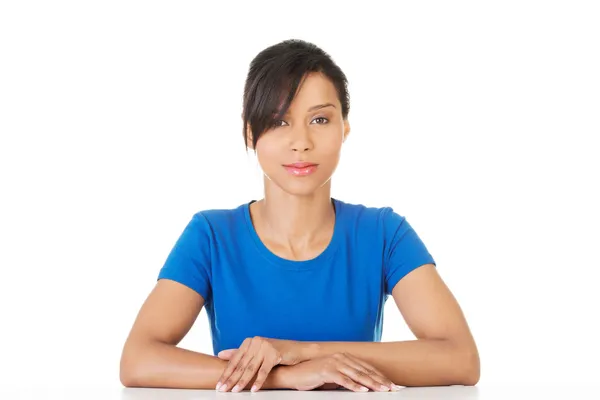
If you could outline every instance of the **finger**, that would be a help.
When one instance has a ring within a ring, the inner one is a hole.
[[[369,376],[376,381],[380,383],[383,388],[380,388],[380,391],[395,390],[395,386],[393,382],[382,373],[377,368],[370,364],[350,354],[346,354],[349,363],[353,367],[365,374]]]
[[[260,353],[256,355],[246,363],[244,365],[240,370],[241,371],[239,379],[235,384],[235,387],[231,390],[234,392],[238,392],[244,389],[251,380],[256,374],[259,368],[261,368],[264,363],[264,356]]]
[[[268,375],[274,366],[277,365],[277,360],[271,360],[269,361],[265,360],[257,373],[257,377],[251,389],[252,392],[255,392],[261,389]]]
[[[229,388],[223,386],[226,381],[230,378],[231,374],[235,371],[240,360],[242,359],[251,343],[246,338],[236,353],[227,365],[216,386],[216,390],[225,391]]]
[[[358,369],[351,365],[352,361],[348,359],[340,362],[337,367],[340,372],[344,374],[350,378],[355,382],[360,385],[365,386],[377,392],[387,391],[391,390],[389,386],[385,386],[367,374],[365,370],[361,367]]]
[[[229,349],[225,350],[223,350],[217,354],[220,359],[229,360],[234,356],[237,351],[237,349]]]
[[[359,358],[352,355],[353,354],[345,353],[346,357],[358,363],[364,367],[365,369],[374,371],[375,372],[382,376],[385,376],[382,371],[378,369],[374,366]]]
[[[335,383],[352,391],[359,392],[367,392],[369,389],[366,387],[359,384],[343,373],[342,372],[336,371],[333,375],[329,380]]]
[[[389,386],[392,391],[397,391],[401,389],[401,386],[396,385],[393,381],[386,376],[381,370],[371,364],[368,363],[363,360],[357,358],[353,356],[349,356],[354,358],[356,362],[360,364],[369,371],[368,373],[372,376],[380,381],[384,385]]]
[[[236,368],[225,382],[226,388],[230,388],[234,391],[240,391],[244,389],[247,382],[239,385],[239,380],[244,376],[249,365],[253,368],[258,369],[264,357],[260,349],[262,342],[260,339],[250,338],[252,339],[247,339],[248,341],[247,349],[244,355],[237,364]],[[254,359],[258,360],[259,365],[255,366],[249,363]]]
[[[228,362],[226,367],[223,373],[219,379],[215,389],[222,391],[226,391],[228,387],[225,387],[225,383],[228,382],[232,374],[238,367],[239,361],[245,353],[243,352],[238,352],[235,357]]]
[[[236,385],[243,374],[248,364],[254,356],[251,351],[247,351],[237,364],[235,368],[227,379],[223,383],[223,387],[226,387],[220,391],[233,390]]]
[[[394,385],[394,382],[393,382],[379,369],[373,365],[350,354],[346,354],[347,356],[361,365],[366,369],[370,371],[374,372],[384,379],[386,381],[383,383],[389,383],[389,385]]]

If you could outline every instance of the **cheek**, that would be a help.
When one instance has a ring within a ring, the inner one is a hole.
[[[320,152],[324,154],[333,155],[340,153],[343,144],[342,135],[328,135],[319,143],[321,150]]]
[[[260,142],[260,145],[257,144],[256,150],[258,161],[263,165],[267,165],[277,163],[282,153],[281,147],[276,144],[278,143],[271,141]]]

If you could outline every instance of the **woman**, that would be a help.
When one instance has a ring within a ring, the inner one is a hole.
[[[400,386],[475,385],[479,378],[479,358],[477,348],[459,305],[436,271],[436,263],[408,221],[388,207],[379,208],[347,203],[331,197],[331,178],[337,166],[343,144],[349,134],[349,98],[345,74],[322,49],[305,41],[287,40],[261,51],[251,63],[246,81],[243,105],[243,133],[246,146],[254,150],[264,174],[264,198],[232,209],[200,211],[194,214],[165,261],[155,287],[140,310],[124,347],[121,362],[121,382],[126,386],[189,388],[215,388],[223,392],[275,388],[304,390],[342,387],[355,391],[394,391]],[[215,355],[202,354],[176,347],[192,326],[203,306],[207,309]],[[417,340],[381,343],[384,304],[390,294]]]

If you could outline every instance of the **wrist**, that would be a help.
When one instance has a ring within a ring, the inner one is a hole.
[[[291,379],[290,372],[291,366],[281,365],[277,365],[272,369],[264,383],[263,388],[266,389],[293,389],[293,379]]]
[[[320,351],[320,345],[315,342],[298,342],[298,348],[299,362],[308,361],[319,357]]]

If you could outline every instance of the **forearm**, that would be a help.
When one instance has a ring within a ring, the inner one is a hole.
[[[121,369],[120,374],[122,385],[129,387],[149,387],[195,389],[215,389],[217,381],[224,371],[228,362],[217,357],[180,348],[168,344],[156,342],[145,344],[130,345],[125,351],[121,360]],[[268,376],[263,386],[264,389],[278,389],[287,386],[283,380],[277,365]],[[246,389],[251,388],[256,376],[248,384]]]
[[[475,385],[479,379],[479,357],[474,346],[459,345],[447,340],[421,340],[386,342],[305,342],[304,347],[304,357],[308,359],[343,352],[348,353],[371,364],[377,368],[397,385],[410,386]]]

